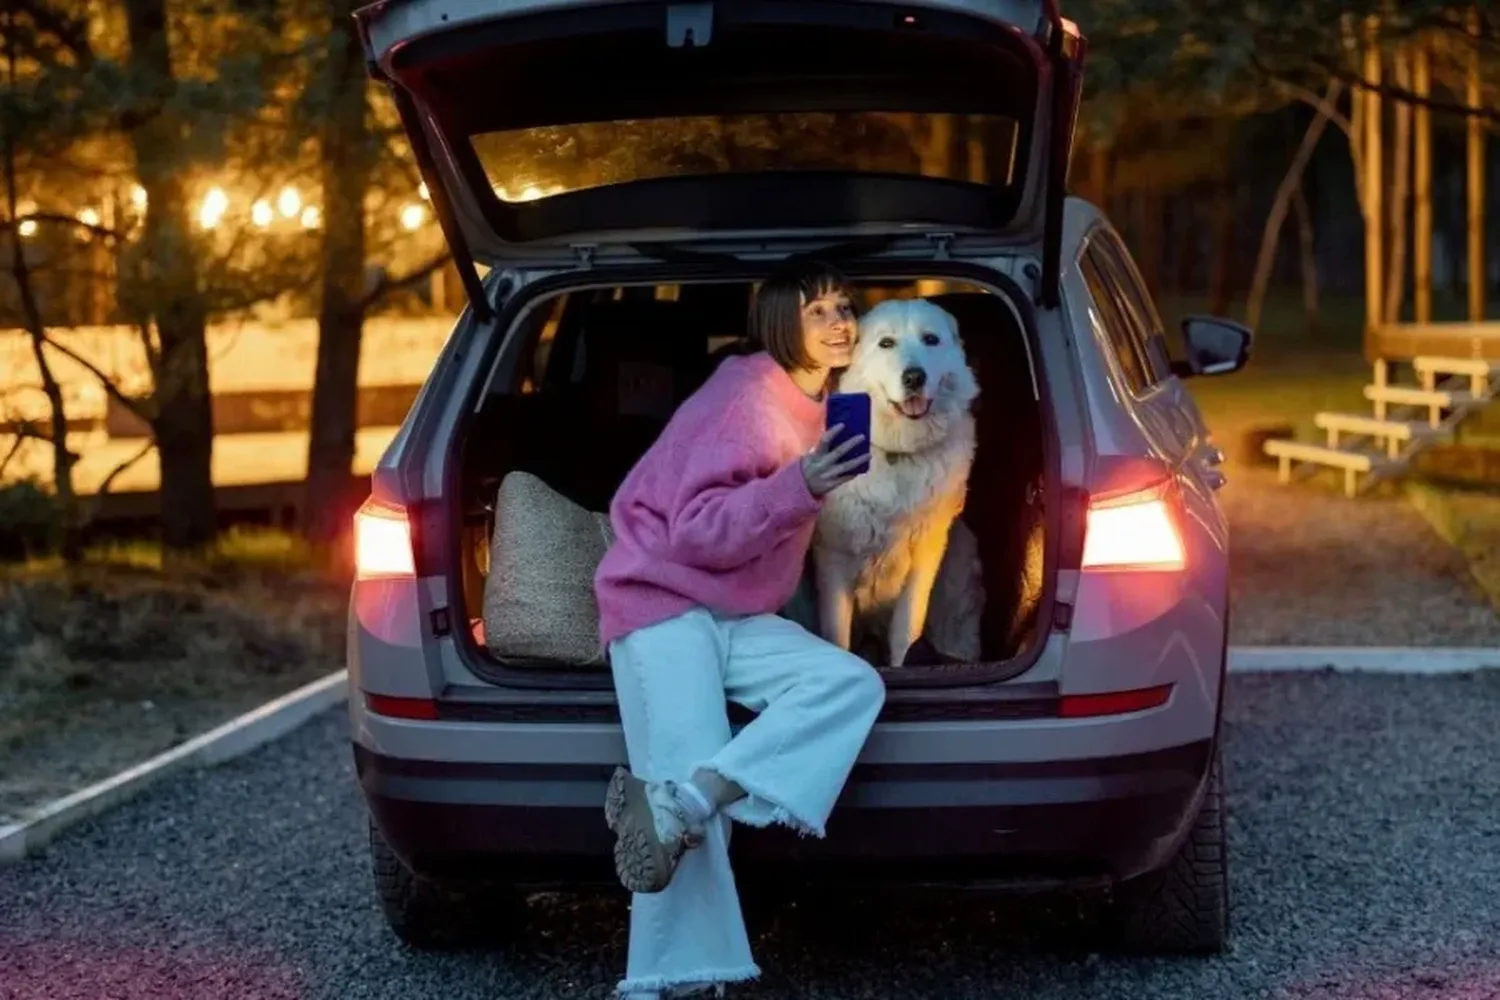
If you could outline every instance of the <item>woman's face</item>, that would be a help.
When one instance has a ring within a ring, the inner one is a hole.
[[[852,303],[843,291],[827,291],[810,300],[804,298],[801,304],[801,315],[803,343],[806,356],[815,368],[824,370],[847,367],[851,360],[857,329]]]

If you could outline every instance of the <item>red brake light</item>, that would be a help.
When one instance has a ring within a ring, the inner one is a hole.
[[[1085,718],[1132,713],[1158,707],[1166,703],[1171,692],[1171,684],[1126,691],[1062,696],[1058,712],[1062,718]]]
[[[356,576],[360,579],[415,577],[415,572],[410,525],[405,510],[370,497],[358,510],[354,519]]]
[[[1161,571],[1182,570],[1185,565],[1185,552],[1169,484],[1162,484],[1143,491],[1091,499],[1088,507],[1082,565],[1084,569],[1116,571]]]
[[[369,693],[365,693],[364,698],[368,710],[375,714],[388,717],[425,721],[435,721],[439,718],[436,701],[428,699],[387,696]]]

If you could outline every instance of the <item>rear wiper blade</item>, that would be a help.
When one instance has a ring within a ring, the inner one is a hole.
[[[630,248],[645,257],[667,263],[690,264],[715,263],[738,266],[744,262],[732,254],[692,249],[669,243],[631,243]]]
[[[672,243],[636,243],[629,246],[643,256],[668,263],[689,264],[714,264],[744,266],[745,260],[731,253],[699,250]],[[829,244],[788,255],[787,261],[825,261],[831,263],[849,260],[881,252],[890,246],[893,237],[879,236]]]
[[[820,248],[790,255],[788,259],[797,261],[814,260],[833,262],[852,260],[882,252],[892,244],[894,238],[887,236],[869,237],[833,244]]]

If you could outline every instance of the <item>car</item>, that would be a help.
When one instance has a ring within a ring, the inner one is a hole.
[[[1096,891],[1105,902],[1099,929],[1120,949],[1209,953],[1225,946],[1229,912],[1221,735],[1228,627],[1228,527],[1218,499],[1223,461],[1187,384],[1246,364],[1252,332],[1231,320],[1198,316],[1168,332],[1122,239],[1099,209],[1066,193],[1087,41],[1051,0],[738,0],[734,3],[382,0],[355,15],[373,75],[390,88],[469,300],[409,413],[373,472],[370,497],[356,517],[356,572],[348,617],[349,717],[380,902],[394,930],[409,943],[433,946],[485,923],[472,907],[529,891],[613,883],[603,793],[625,750],[608,668],[496,656],[480,633],[497,490],[506,473],[524,469],[589,511],[599,511],[673,410],[740,340],[752,284],[793,255],[834,261],[868,297],[927,294],[957,317],[979,383],[978,449],[963,517],[984,559],[985,614],[982,662],[929,661],[883,670],[888,700],[821,841],[754,829],[735,833],[735,866],[748,885],[773,860],[786,886],[820,879],[1012,890]]]

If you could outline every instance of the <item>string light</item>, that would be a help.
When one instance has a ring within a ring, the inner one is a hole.
[[[19,234],[22,238],[28,238],[34,235],[38,229],[38,222],[34,219],[27,218],[22,220],[18,225],[17,230]]]
[[[430,192],[428,186],[425,181],[419,184],[418,193],[422,201],[430,201]]]
[[[85,227],[98,227],[100,223],[100,213],[92,207],[85,207],[76,214],[78,221]],[[78,240],[87,241],[93,234],[89,229],[79,229],[76,233]]]
[[[143,186],[137,184],[132,187],[130,195],[132,203],[138,210],[143,209],[147,206],[148,198],[147,193]]]
[[[302,198],[295,187],[289,186],[280,191],[277,201],[277,207],[283,217],[292,218],[299,216],[302,206]]]
[[[199,213],[199,223],[205,229],[215,229],[222,220],[229,206],[229,198],[222,188],[216,186],[210,189],[206,194]]]
[[[263,199],[255,201],[251,209],[251,220],[254,225],[260,228],[266,228],[271,224],[274,218],[274,211],[269,201]]]
[[[311,230],[317,229],[321,224],[321,211],[315,206],[308,206],[302,210],[300,218],[301,225],[306,229]]]
[[[409,231],[414,231],[422,226],[426,219],[426,212],[421,204],[408,204],[401,209],[400,216],[400,221],[403,227]]]

